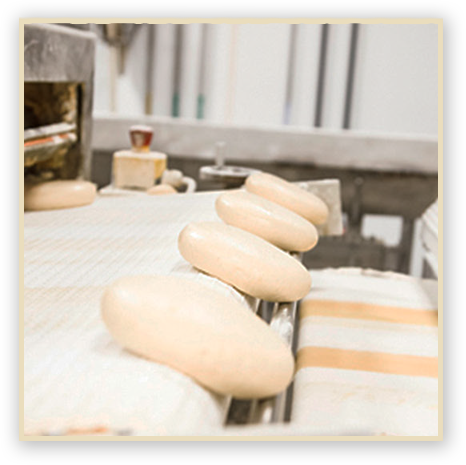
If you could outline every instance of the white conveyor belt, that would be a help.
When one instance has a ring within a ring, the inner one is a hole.
[[[120,277],[143,274],[181,275],[190,277],[215,288],[253,309],[257,302],[215,279],[194,270],[180,255],[177,248],[177,237],[182,228],[191,221],[218,220],[213,205],[218,193],[166,196],[100,197],[90,206],[64,210],[24,213],[24,414],[25,434],[65,434],[78,430],[100,430],[118,434],[136,435],[143,431],[158,435],[169,435],[175,430],[184,434],[201,434],[204,429],[215,429],[223,426],[228,406],[228,399],[209,392],[184,375],[169,368],[133,355],[119,346],[108,333],[100,317],[100,300],[105,287]]]

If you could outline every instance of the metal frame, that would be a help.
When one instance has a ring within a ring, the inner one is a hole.
[[[249,411],[247,423],[254,424],[282,423],[288,420],[291,409],[292,383],[286,390],[273,397],[257,400],[250,401]],[[286,345],[295,352],[294,343],[296,339],[297,318],[297,313],[298,301],[292,302],[274,303],[272,314],[269,325],[279,335]],[[303,255],[300,253],[291,253],[290,255],[301,262]]]
[[[95,35],[88,31],[53,24],[33,23],[24,25],[24,83],[78,83],[78,141],[72,147],[67,155],[69,170],[65,177],[76,177],[81,175],[86,179],[90,179],[91,166],[92,111],[95,46]]]

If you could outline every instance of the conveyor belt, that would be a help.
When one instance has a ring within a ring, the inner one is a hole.
[[[100,299],[105,287],[120,277],[141,274],[155,274],[189,276],[228,295],[254,310],[257,301],[210,277],[194,270],[180,255],[177,248],[177,237],[182,228],[191,221],[218,220],[214,211],[215,193],[193,195],[117,197],[100,197],[90,206],[64,210],[24,213],[24,401],[26,434],[64,434],[67,430],[104,427],[123,434],[136,434],[140,431],[151,431],[155,434],[168,435],[172,429],[187,434],[223,425],[228,407],[228,399],[208,392],[189,378],[167,367],[139,358],[120,348],[111,338],[100,318]]]

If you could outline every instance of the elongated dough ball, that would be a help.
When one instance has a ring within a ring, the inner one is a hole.
[[[172,277],[137,276],[119,279],[105,291],[101,305],[102,317],[112,336],[124,347],[151,360],[167,365],[191,377],[204,386],[218,393],[243,398],[257,398],[271,396],[285,390],[291,381],[294,370],[294,360],[291,352],[272,329],[253,313],[234,300],[206,286],[188,279]]]
[[[190,223],[181,232],[178,239],[178,247],[182,256],[195,267],[233,286],[247,294],[270,302],[291,302],[301,299],[309,292],[311,285],[310,275],[300,262],[281,250],[262,239],[250,233],[235,227],[215,222]]]
[[[95,200],[96,192],[96,186],[92,183],[86,181],[74,180],[55,180],[51,181],[38,183],[25,183],[24,192],[24,209],[27,211],[34,211],[72,208],[91,204]]]
[[[285,180],[273,175],[266,173],[256,173],[247,178],[245,184],[247,191],[265,198],[282,206],[296,213],[314,224],[318,225],[323,224],[327,221],[329,212],[327,206],[320,198],[309,192]]]
[[[146,192],[147,194],[152,195],[166,195],[177,194],[178,192],[175,188],[170,185],[166,184],[160,184],[149,188]]]
[[[218,216],[226,223],[244,230],[256,235],[284,250],[304,252],[313,248],[318,240],[318,233],[313,224],[291,211],[277,204],[257,195],[238,190],[224,193],[217,198],[215,206]]]

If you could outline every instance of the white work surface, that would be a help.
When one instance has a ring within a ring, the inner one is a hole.
[[[315,430],[338,432],[342,434],[352,431],[356,434],[408,436],[438,436],[438,283],[434,280],[422,280],[399,274],[354,268],[342,268],[338,270],[311,271],[313,286],[310,292],[300,303],[300,318],[297,354],[297,368],[294,380],[293,401],[291,418],[295,429],[305,429],[311,427]]]
[[[218,220],[213,207],[218,194],[124,197],[98,197],[92,205],[73,209],[39,212],[26,212],[24,216],[24,421],[26,434],[62,434],[76,430],[106,429],[113,434],[137,434],[144,430],[159,435],[169,435],[172,430],[201,434],[202,428],[215,428],[223,425],[229,402],[227,398],[212,394],[181,373],[131,354],[114,342],[100,318],[100,300],[105,288],[119,277],[143,274],[181,275],[190,277],[215,288],[253,309],[256,302],[217,280],[194,270],[180,255],[177,248],[178,233],[191,221]]]

